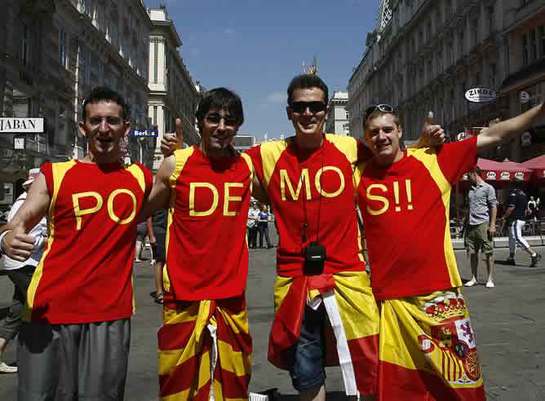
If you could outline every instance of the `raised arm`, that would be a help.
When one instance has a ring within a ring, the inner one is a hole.
[[[165,158],[162,163],[155,178],[153,186],[149,196],[145,201],[140,216],[141,220],[143,220],[150,216],[154,210],[162,208],[167,208],[170,196],[170,177],[174,171],[175,167],[175,156],[170,156]]]
[[[2,234],[0,246],[3,252],[13,259],[19,261],[25,261],[31,254],[34,248],[35,238],[27,234],[46,214],[50,203],[50,196],[47,187],[44,175],[40,174],[32,184],[28,193],[28,197],[9,223],[0,228]]]
[[[545,116],[545,106],[543,102],[541,104],[517,116],[507,120],[499,122],[489,127],[483,128],[477,138],[477,147],[479,151],[494,147],[518,135],[520,135],[531,127],[536,120]]]

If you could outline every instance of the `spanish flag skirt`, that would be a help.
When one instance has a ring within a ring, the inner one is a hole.
[[[246,304],[244,296],[229,299],[182,302],[177,301],[165,302],[163,313],[163,324],[158,333],[160,398],[163,401],[207,400],[224,401],[247,400],[251,368],[252,341],[249,332]]]
[[[379,387],[378,392],[378,401],[420,400],[425,401],[481,401],[486,399],[474,334],[464,298],[457,288],[446,291],[438,291],[428,295],[381,301],[380,307]]]
[[[342,271],[332,274],[291,277],[277,276],[275,287],[275,307],[276,311],[270,334],[268,356],[269,361],[278,368],[288,370],[293,363],[293,346],[298,342],[305,305],[313,306],[323,302],[328,319],[327,330],[325,334],[325,366],[340,366],[346,395],[372,395],[376,393],[378,362],[378,343],[379,317],[377,305],[371,290],[368,274],[364,271]]]

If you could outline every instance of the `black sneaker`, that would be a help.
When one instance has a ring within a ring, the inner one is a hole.
[[[515,262],[514,258],[509,257],[508,259],[507,257],[506,264],[509,265],[514,265],[512,266],[516,265]]]
[[[531,256],[531,262],[530,267],[535,267],[537,263],[541,260],[542,256],[539,254],[537,253],[533,256]]]

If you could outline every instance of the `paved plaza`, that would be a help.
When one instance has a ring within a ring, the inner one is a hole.
[[[507,249],[496,249],[497,265],[496,288],[488,289],[481,285],[463,290],[469,304],[483,368],[488,401],[545,401],[545,280],[545,261],[541,261],[537,268],[527,268],[530,261],[527,255],[520,255],[520,266],[508,266],[501,263],[507,256]],[[295,393],[291,386],[288,374],[273,367],[266,360],[268,333],[273,315],[272,309],[275,249],[250,250],[250,269],[248,281],[248,299],[251,329],[254,340],[254,366],[251,387],[252,391],[260,391],[276,387],[285,400],[296,400]],[[136,264],[135,277],[137,312],[132,322],[132,341],[126,395],[126,401],[148,401],[157,400],[158,385],[156,371],[156,332],[161,320],[161,307],[154,303],[149,293],[152,289],[152,269],[147,262]],[[342,400],[342,381],[337,368],[328,368],[327,390],[329,400]],[[0,375],[0,401],[16,401],[16,375]],[[0,307],[6,305],[11,295],[10,281],[5,277],[0,277]],[[465,253],[457,250],[457,257],[463,278],[467,280],[470,275]],[[10,346],[6,356],[7,362],[15,359],[14,346]],[[485,269],[483,261],[480,280],[485,283]],[[537,247],[538,252],[545,253],[545,248]]]

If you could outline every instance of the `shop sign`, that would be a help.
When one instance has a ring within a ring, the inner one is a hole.
[[[487,88],[473,88],[466,91],[465,97],[468,101],[476,103],[481,103],[490,102],[496,100],[497,96],[495,90]]]
[[[500,180],[509,180],[510,178],[510,173],[507,171],[502,171],[500,175]]]
[[[486,174],[486,180],[496,180],[496,172],[492,171],[487,171]]]
[[[156,138],[158,135],[158,129],[154,128],[149,128],[151,129],[133,129],[131,133],[133,137],[142,138]]]
[[[44,133],[44,118],[0,118],[0,133]]]
[[[524,173],[522,172],[517,172],[514,174],[514,178],[517,180],[523,181],[524,179]]]
[[[530,95],[529,93],[525,91],[521,91],[519,94],[519,99],[521,104],[525,104],[529,102],[530,100]]]

